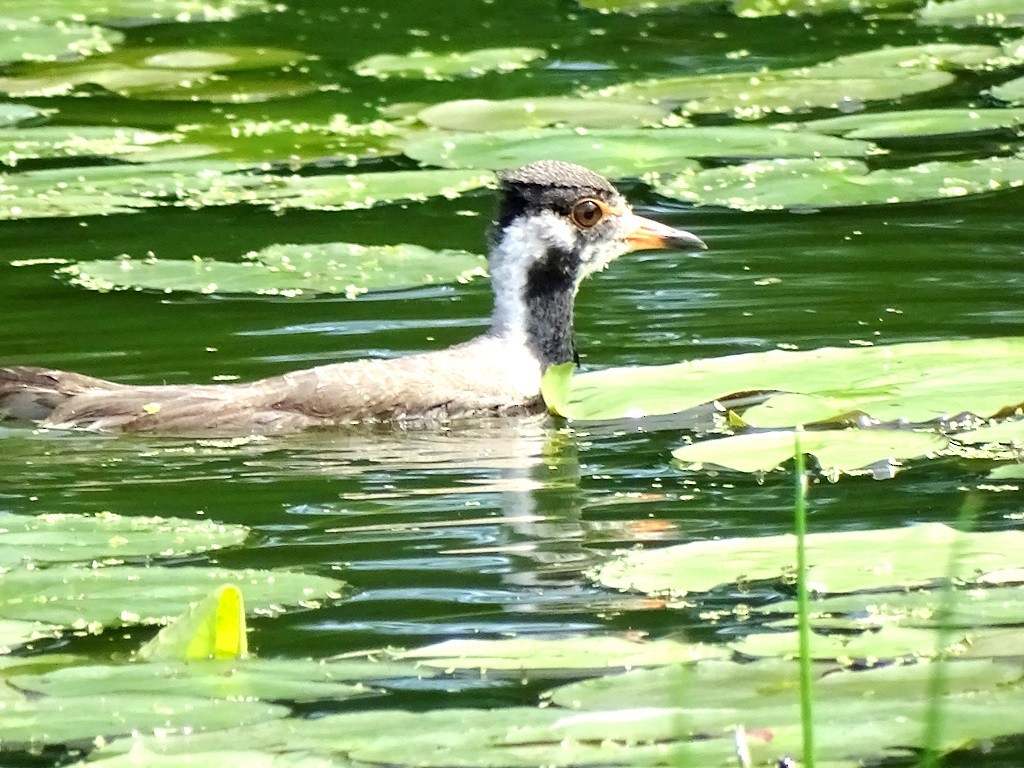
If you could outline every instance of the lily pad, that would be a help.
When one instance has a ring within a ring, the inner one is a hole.
[[[810,658],[817,660],[836,660],[841,662],[856,659],[880,660],[897,659],[910,656],[927,657],[950,653],[955,654],[963,653],[969,641],[967,634],[962,632],[952,637],[942,638],[942,647],[936,647],[941,638],[934,630],[892,626],[884,626],[879,629],[870,629],[852,633],[811,633]],[[731,649],[746,656],[755,657],[768,657],[779,656],[796,659],[799,655],[799,640],[797,631],[789,632],[765,632],[749,635],[728,645]]]
[[[949,552],[955,546],[959,555],[953,576],[975,583],[986,573],[1024,564],[1024,531],[963,533],[936,523],[899,528],[812,534],[806,537],[809,588],[816,593],[839,593],[914,587],[936,583],[949,574]],[[792,584],[795,565],[795,537],[791,535],[707,540],[661,548],[624,552],[613,560],[593,570],[590,574],[600,585],[678,599],[688,594],[758,582],[773,582],[781,586]]]
[[[898,72],[902,77],[920,70],[979,70],[1000,68],[1021,63],[1021,55],[1012,48],[989,45],[945,43],[884,47],[841,56],[810,68],[816,72],[840,72],[848,76],[890,76]]]
[[[101,27],[75,23],[50,24],[27,19],[5,18],[8,9],[6,4],[0,11],[0,65],[23,61],[49,61],[77,59],[99,53],[108,53],[124,39],[121,33]]]
[[[30,128],[0,128],[0,163],[12,166],[24,160],[88,157],[122,157],[130,159],[145,155],[161,145],[178,142],[182,137],[176,133],[161,133],[135,128],[112,128],[96,126],[42,126]]]
[[[823,14],[831,12],[842,12],[897,11],[913,8],[920,4],[920,0],[732,0],[732,9],[738,16],[752,18],[767,16],[813,14]]]
[[[1024,421],[1018,420],[1010,420],[980,427],[969,431],[956,433],[952,436],[957,442],[971,444],[999,443],[1004,444],[1024,444]]]
[[[799,438],[801,452],[815,455],[823,472],[829,475],[840,473],[857,474],[870,471],[869,466],[884,463],[891,467],[903,460],[929,456],[948,448],[948,440],[938,434],[903,430],[847,430],[801,432]],[[787,430],[746,434],[716,439],[701,440],[674,450],[672,456],[689,469],[712,465],[744,472],[768,472],[793,458],[795,447],[794,433]]]
[[[151,517],[125,517],[110,513],[95,515],[45,514],[31,516],[0,513],[0,566],[68,562],[82,562],[86,563],[163,556],[180,556],[238,545],[247,537],[248,529],[243,526],[226,525],[207,520]]]
[[[274,6],[266,0],[141,0],[46,0],[5,0],[3,13],[11,18],[56,21],[71,19],[84,19],[110,26],[123,26],[130,27],[166,23],[228,21],[246,14],[271,12]]]
[[[549,388],[563,393],[548,405],[567,418],[585,420],[618,419],[679,412],[740,393],[776,391],[809,395],[809,412],[790,411],[790,426],[866,413],[884,422],[901,420],[917,424],[969,411],[984,418],[1016,408],[1024,391],[1024,339],[1010,338],[915,343],[873,347],[831,348],[797,352],[778,350],[687,362],[668,366],[612,369],[576,375],[566,382],[549,381]],[[572,373],[565,367],[551,367],[544,378],[564,379]],[[743,417],[756,425],[762,425],[745,411]]]
[[[928,71],[905,72],[894,78],[891,72],[877,71],[868,75],[849,74],[839,69],[818,68],[698,75],[634,82],[606,88],[599,92],[600,96],[617,100],[664,101],[680,104],[684,114],[734,113],[737,117],[758,118],[767,113],[789,113],[819,107],[849,109],[870,101],[891,100],[914,94],[936,90],[952,83],[956,77],[948,72]]]
[[[351,67],[355,73],[362,76],[371,76],[383,79],[394,77],[434,80],[446,80],[461,76],[477,76],[490,72],[506,72],[524,68],[531,62],[546,55],[542,49],[521,48],[491,48],[443,54],[420,51],[414,51],[407,54],[379,54],[359,61]]]
[[[920,23],[953,26],[982,26],[1001,27],[1024,26],[1024,9],[1017,0],[947,0],[943,2],[929,2],[917,12],[917,19]]]
[[[191,603],[201,600],[217,585],[238,584],[245,592],[250,611],[265,614],[279,613],[285,605],[314,605],[325,599],[334,599],[344,587],[336,580],[306,574],[280,571],[243,570],[235,571],[209,567],[144,567],[124,566],[90,569],[67,566],[56,566],[43,569],[9,571],[0,580],[0,617],[21,620],[37,620],[70,627],[98,630],[105,626],[164,623],[185,611]]]
[[[0,128],[6,128],[38,120],[51,113],[49,111],[40,109],[33,106],[13,103],[0,103]]]
[[[275,245],[247,255],[246,262],[238,263],[199,259],[187,260],[129,259],[81,262],[59,270],[75,285],[100,291],[132,289],[205,293],[248,293],[282,295],[296,295],[308,292],[342,294],[351,298],[371,290],[393,290],[435,283],[464,282],[486,273],[484,257],[462,251],[435,251],[416,245],[369,246],[347,243]]]
[[[992,157],[983,160],[929,162],[907,168],[869,170],[865,164],[836,160],[773,160],[704,170],[696,174],[682,174],[672,178],[658,180],[655,187],[659,194],[697,204],[725,207],[748,211],[761,210],[802,209],[880,205],[955,198],[988,193],[1024,186],[1024,157]]]
[[[456,131],[492,131],[525,128],[542,128],[561,125],[586,128],[618,128],[656,126],[662,123],[669,114],[669,108],[628,102],[596,101],[573,97],[540,97],[502,100],[468,99],[439,103],[421,110],[416,115],[420,121],[434,128]]]
[[[1012,104],[1024,104],[1024,77],[1020,77],[990,88],[990,92],[992,96],[1001,101]]]
[[[849,138],[868,139],[950,136],[1017,129],[1024,124],[1024,109],[980,109],[949,108],[943,109],[912,110],[853,115],[811,121],[792,125],[795,130],[806,130]]]
[[[696,168],[693,158],[811,157],[820,155],[859,157],[876,150],[870,143],[817,135],[754,127],[732,126],[716,128],[682,128],[576,131],[560,129],[545,129],[430,135],[414,138],[404,145],[403,153],[422,163],[452,168],[502,169],[552,157],[584,165],[601,174],[614,177],[637,176],[650,172],[688,172]]]
[[[728,651],[722,646],[680,642],[671,640],[635,641],[616,636],[590,637],[545,638],[535,637],[500,640],[453,640],[393,654],[396,659],[446,670],[477,669],[483,672],[496,670],[522,672],[532,670],[599,670],[609,668],[628,668],[685,662],[728,655]]]
[[[11,653],[12,649],[17,646],[26,644],[38,639],[57,636],[61,628],[57,625],[34,621],[27,621],[0,619],[0,656]]]

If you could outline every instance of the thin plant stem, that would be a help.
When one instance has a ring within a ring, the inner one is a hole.
[[[946,667],[944,657],[953,635],[953,624],[952,619],[956,601],[955,581],[957,572],[957,565],[963,555],[963,536],[956,536],[951,544],[946,570],[946,586],[942,593],[937,612],[939,620],[936,637],[936,651],[934,665],[929,679],[927,695],[927,708],[924,714],[924,730],[920,768],[938,768],[941,751],[941,738],[944,722],[942,709]],[[969,496],[961,507],[958,517],[958,533],[967,533],[974,529],[981,504],[977,497]]]
[[[797,611],[799,650],[800,699],[803,750],[803,766],[814,768],[813,697],[812,684],[813,676],[810,644],[811,640],[809,597],[807,580],[806,535],[807,530],[806,507],[807,486],[804,456],[799,442],[802,429],[798,427],[794,433],[794,451],[796,482],[794,520],[797,553]]]

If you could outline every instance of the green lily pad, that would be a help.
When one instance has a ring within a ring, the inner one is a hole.
[[[60,270],[74,284],[92,290],[104,291],[132,289],[205,293],[249,293],[293,296],[307,292],[343,294],[351,298],[371,290],[393,290],[435,283],[464,282],[486,273],[485,257],[461,251],[437,251],[414,245],[370,246],[348,243],[274,245],[247,255],[247,262],[237,263],[202,259],[184,260],[134,259],[124,258],[101,261],[80,262]]]
[[[121,33],[101,27],[75,23],[50,24],[27,19],[5,18],[6,5],[0,12],[0,65],[22,61],[50,61],[76,59],[100,53],[108,53],[124,39]]]
[[[971,444],[1000,443],[1005,444],[1024,444],[1024,421],[1016,420],[1011,420],[983,426],[973,430],[957,433],[952,436],[957,442]]]
[[[166,23],[228,21],[246,14],[271,12],[274,6],[266,0],[144,0],[45,0],[5,0],[3,13],[8,17],[52,22],[71,19],[84,19],[110,26],[123,26],[130,27]]]
[[[834,660],[841,661],[857,659],[882,660],[897,659],[909,656],[927,657],[950,653],[957,654],[964,652],[969,641],[966,633],[961,632],[955,636],[942,639],[942,647],[936,647],[940,638],[935,631],[919,628],[884,626],[879,629],[871,629],[853,633],[811,633],[810,658],[817,660]],[[731,649],[746,656],[755,657],[774,657],[799,658],[799,639],[797,631],[787,632],[766,632],[748,635],[740,640],[729,643]]]
[[[421,110],[416,115],[420,121],[432,127],[446,130],[478,132],[530,128],[542,128],[561,125],[586,128],[618,128],[656,126],[662,123],[669,114],[668,108],[627,102],[598,101],[572,97],[539,97],[502,100],[468,99],[439,103]]]
[[[808,157],[820,155],[860,157],[876,149],[869,143],[816,135],[754,127],[731,126],[716,128],[691,128],[575,131],[560,129],[548,129],[429,135],[411,139],[402,149],[406,155],[422,163],[452,168],[502,169],[552,157],[584,165],[601,174],[613,177],[638,176],[650,172],[688,172],[697,168],[692,158]]]
[[[627,668],[685,662],[728,655],[728,651],[722,646],[664,640],[638,642],[617,636],[543,638],[535,637],[498,640],[453,640],[393,654],[400,661],[415,661],[419,664],[446,670],[465,669],[512,671],[519,673],[531,670],[599,670],[612,667]]]
[[[901,528],[812,534],[806,537],[809,589],[819,593],[839,593],[899,588],[904,589],[934,583],[948,575],[950,549],[955,546],[959,554],[954,576],[975,583],[986,573],[1024,564],[1024,531],[962,533],[938,523]],[[696,592],[763,581],[792,584],[796,557],[794,535],[700,541],[662,548],[621,553],[617,558],[593,570],[590,575],[599,583],[610,588],[678,598]]]
[[[989,45],[945,43],[884,47],[841,56],[814,66],[812,70],[819,73],[840,72],[848,76],[893,76],[896,70],[902,78],[920,70],[980,70],[1013,66],[1021,63],[1021,55],[1011,48]]]
[[[920,23],[953,26],[982,26],[1001,27],[1024,26],[1024,9],[1017,0],[946,0],[942,2],[929,2],[917,12],[917,19]]]
[[[94,126],[41,126],[29,128],[0,128],[0,164],[12,166],[24,160],[88,157],[121,157],[132,159],[145,155],[161,145],[177,142],[182,138],[180,133],[161,133],[135,128],[113,128]]]
[[[322,661],[297,659],[194,660],[188,661],[165,661],[116,665],[75,665],[39,674],[11,674],[5,679],[19,689],[57,700],[94,695],[115,697],[139,695],[181,697],[193,697],[199,700],[264,700],[297,702],[338,701],[366,695],[372,691],[365,686],[341,681],[333,675],[331,665]]]
[[[381,78],[398,77],[431,80],[446,80],[462,76],[477,76],[490,72],[506,72],[524,68],[532,61],[542,58],[546,55],[543,50],[532,48],[490,48],[471,51],[440,54],[423,51],[414,51],[403,55],[381,54],[364,59],[351,66],[357,75]]]
[[[721,5],[721,0],[579,0],[579,4],[583,7],[608,12],[624,12],[633,13],[664,8],[679,8],[697,6],[716,6]]]
[[[70,627],[97,630],[105,626],[164,623],[185,611],[191,603],[201,600],[217,585],[236,584],[243,589],[252,612],[271,614],[281,611],[284,605],[313,605],[336,596],[343,588],[342,582],[307,574],[277,571],[245,570],[234,571],[210,567],[145,567],[123,566],[89,569],[67,566],[54,566],[45,569],[9,571],[0,580],[0,617],[21,620],[37,620]]]
[[[182,48],[162,47],[120,49],[115,56],[105,59],[121,62],[129,66],[188,71],[213,71],[217,72],[272,69],[299,64],[309,56],[301,51],[257,46],[206,46],[193,48]]]
[[[1001,101],[1012,104],[1024,104],[1024,77],[1020,77],[990,88],[991,95]]]
[[[39,749],[47,745],[75,744],[82,747],[99,739],[137,733],[141,734],[191,732],[222,729],[243,724],[264,723],[287,716],[288,710],[282,706],[253,701],[221,699],[203,699],[193,696],[179,696],[159,694],[143,695],[120,693],[111,696],[90,694],[78,697],[60,696],[5,703],[4,717],[0,719],[0,739],[6,749]]]
[[[207,520],[151,517],[125,517],[110,513],[95,515],[45,514],[31,516],[25,515],[0,514],[0,566],[11,566],[23,563],[97,562],[161,556],[178,556],[239,545],[246,537],[249,530],[243,526],[222,524]]]
[[[797,352],[779,350],[723,357],[656,367],[621,368],[576,375],[563,385],[564,393],[555,403],[556,412],[568,418],[583,420],[618,419],[679,412],[743,392],[789,392],[810,396],[810,415],[791,410],[789,426],[836,418],[864,412],[884,422],[903,419],[911,423],[921,423],[966,412],[986,417],[1017,407],[1024,389],[1024,339],[1012,338],[914,343],[875,347],[831,348]],[[564,368],[553,367],[546,376],[566,376]],[[744,419],[761,426],[748,410],[743,413]]]
[[[33,106],[13,103],[0,103],[0,128],[6,128],[14,126],[24,123],[36,121],[52,112],[40,109]]]
[[[912,110],[853,115],[817,120],[792,125],[795,130],[806,130],[849,138],[867,139],[950,136],[1007,130],[1017,128],[1024,124],[1024,109],[978,109],[948,108],[942,109]]]
[[[858,474],[868,472],[871,465],[885,463],[891,467],[903,460],[929,456],[948,448],[948,440],[940,435],[906,430],[847,430],[802,432],[799,437],[801,452],[815,455],[823,472],[830,475],[839,473]],[[673,450],[672,456],[690,470],[712,465],[743,472],[766,472],[774,469],[793,458],[795,449],[794,432],[772,431],[699,441]]]
[[[12,649],[20,645],[26,644],[38,639],[57,636],[61,628],[56,625],[31,620],[27,621],[0,619],[0,656],[11,653]]]
[[[755,18],[766,16],[811,14],[823,14],[831,12],[839,12],[898,11],[913,8],[920,4],[920,0],[732,0],[733,11],[740,17]]]
[[[816,68],[698,75],[634,82],[606,88],[599,92],[600,96],[617,100],[664,101],[680,104],[684,114],[734,113],[737,117],[758,118],[767,113],[787,113],[819,107],[831,108],[877,100],[891,100],[914,94],[936,90],[952,83],[956,77],[948,72],[930,71],[905,72],[896,77],[885,71],[864,75],[848,74],[841,69]]]
[[[993,157],[981,160],[929,162],[907,168],[870,171],[864,164],[835,160],[772,160],[704,170],[695,174],[684,174],[657,181],[655,188],[659,194],[697,204],[725,207],[748,211],[760,210],[803,209],[880,205],[955,198],[988,193],[1024,186],[1024,157]]]

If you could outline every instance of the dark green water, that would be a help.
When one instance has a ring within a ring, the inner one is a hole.
[[[251,644],[260,655],[322,656],[384,645],[414,646],[449,638],[628,629],[720,640],[731,628],[593,587],[581,572],[615,547],[790,531],[791,478],[780,472],[763,479],[674,469],[668,454],[685,436],[678,426],[652,430],[632,424],[566,433],[545,420],[434,431],[369,430],[274,439],[240,446],[171,439],[42,433],[15,426],[0,427],[0,509],[21,513],[110,511],[126,515],[199,516],[252,526],[257,534],[244,550],[221,553],[216,561],[233,566],[291,567],[346,579],[353,597],[328,607],[255,622]],[[1019,335],[1024,327],[1020,191],[969,200],[808,214],[720,212],[664,204],[638,183],[621,186],[645,214],[699,233],[712,249],[700,259],[660,252],[627,256],[586,284],[577,301],[577,337],[586,367],[651,364],[769,349]],[[314,364],[440,348],[483,330],[491,303],[486,282],[365,296],[359,299],[198,296],[87,292],[53,279],[51,265],[13,268],[6,262],[42,258],[85,259],[153,251],[164,257],[205,256],[228,259],[271,243],[343,240],[382,244],[399,241],[480,251],[492,204],[489,192],[454,200],[336,213],[294,211],[281,216],[246,207],[0,224],[0,363],[58,366],[126,382],[205,382],[223,374],[252,379]],[[341,89],[265,105],[234,107],[127,102],[111,98],[37,100],[62,109],[57,121],[166,127],[224,112],[250,117],[324,119],[340,111],[366,121],[380,103],[564,93],[580,85],[739,66],[725,54],[745,48],[750,61],[777,67],[812,62],[889,43],[994,41],[1010,37],[1006,32],[919,28],[904,20],[870,22],[847,14],[820,19],[739,20],[727,14],[664,12],[636,18],[582,10],[570,2],[392,2],[353,6],[307,0],[280,14],[209,25],[168,25],[129,31],[129,39],[169,44],[270,44],[316,53],[314,77]],[[952,520],[986,468],[947,459],[917,465],[884,482],[855,477],[812,485],[810,527],[818,531]],[[545,47],[562,67],[448,83],[364,80],[347,71],[354,60],[383,51],[474,48],[488,45]],[[103,655],[133,648],[151,629],[63,643],[60,647]],[[1019,493],[992,493],[984,498],[981,527],[1001,527],[1022,508]],[[977,89],[966,87],[908,100],[904,105],[967,105]],[[413,167],[408,160],[378,160],[368,168]],[[517,701],[507,691],[492,701]]]

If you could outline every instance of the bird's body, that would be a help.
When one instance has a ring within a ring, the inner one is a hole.
[[[633,215],[617,191],[603,178],[577,166],[545,160],[504,174],[489,263],[496,301],[489,331],[476,339],[441,350],[385,360],[365,360],[320,366],[246,383],[218,385],[127,386],[71,372],[27,367],[0,368],[0,413],[49,427],[182,434],[271,434],[317,427],[333,427],[359,421],[443,421],[454,417],[534,413],[543,409],[539,383],[547,366],[572,360],[572,303],[581,280],[626,251],[646,247],[704,247],[697,237]]]

